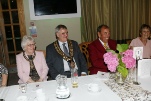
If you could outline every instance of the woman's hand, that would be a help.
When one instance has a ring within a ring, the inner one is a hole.
[[[34,83],[36,81],[33,81],[30,77],[27,82],[28,83]]]
[[[40,77],[40,79],[35,82],[42,82],[43,81]]]

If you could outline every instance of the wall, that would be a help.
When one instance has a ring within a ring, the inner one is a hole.
[[[36,42],[37,50],[45,50],[47,45],[51,43],[56,40],[55,37],[55,32],[54,34],[55,28],[58,24],[63,24],[67,26],[69,35],[69,39],[72,39],[78,42],[79,44],[81,41],[81,35],[80,22],[80,18],[67,18],[55,19],[39,20],[30,20],[29,7],[29,5],[28,0],[23,0],[24,6],[25,19],[26,29],[27,35],[30,35],[29,31],[30,23],[30,22],[34,22],[35,26],[37,27],[38,37],[35,38]]]

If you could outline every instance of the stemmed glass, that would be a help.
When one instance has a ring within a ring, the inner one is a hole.
[[[26,93],[27,89],[27,84],[25,83],[20,83],[19,85],[19,89],[20,89],[22,93]]]

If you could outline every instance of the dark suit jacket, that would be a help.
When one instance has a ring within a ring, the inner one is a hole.
[[[51,44],[46,47],[46,61],[49,68],[49,74],[53,80],[54,79],[55,79],[58,74],[62,74],[63,76],[64,72],[64,68],[63,59],[61,55],[55,50],[54,43]],[[86,72],[87,74],[87,66],[86,61],[82,53],[81,52],[77,42],[72,40],[74,56],[74,58],[78,68],[78,75],[81,76],[81,72]]]
[[[107,66],[104,62],[103,56],[106,52],[105,48],[103,46],[99,40],[100,39],[98,39],[94,41],[90,44],[89,44],[88,48],[90,60],[92,65],[93,66],[89,68],[90,72],[90,74],[97,74],[98,71],[107,72],[108,72]],[[116,42],[116,41],[110,39],[108,40],[108,44],[110,48],[110,49],[115,50],[116,50],[117,43]]]

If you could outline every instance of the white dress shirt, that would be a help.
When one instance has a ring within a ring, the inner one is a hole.
[[[99,39],[99,40],[105,49],[104,45],[104,42],[103,41]],[[106,45],[110,50],[110,48],[108,44],[107,42]]]

